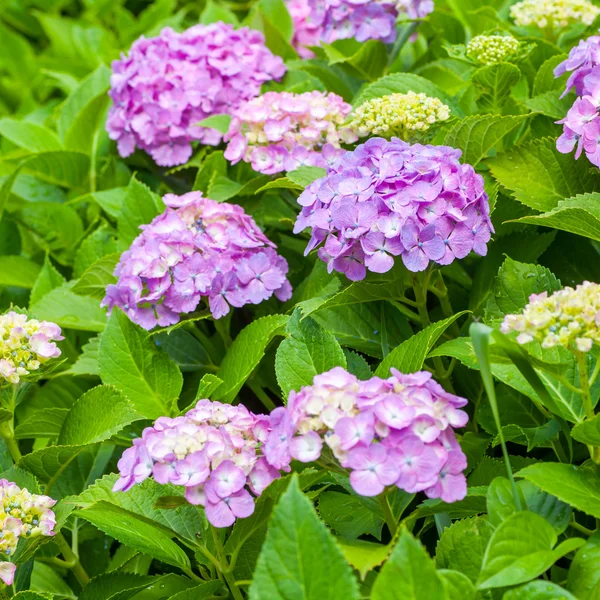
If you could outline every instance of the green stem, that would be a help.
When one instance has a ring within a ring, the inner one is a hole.
[[[414,21],[409,24],[404,26],[401,31],[397,31],[397,37],[388,60],[384,74],[388,74],[402,48],[417,29],[419,25],[419,21]]]
[[[226,561],[224,550],[219,531],[215,527],[211,526],[216,550],[220,565],[220,570],[223,575],[229,589],[234,600],[243,600],[243,597],[239,589],[236,584],[235,579],[230,571]]]
[[[14,438],[14,414],[18,392],[19,384],[13,384],[7,409],[11,414],[10,419],[0,424],[0,435],[5,441],[8,449],[15,464],[16,464],[21,460],[22,456],[18,444]]]
[[[580,532],[589,537],[595,534],[595,531],[594,531],[583,526],[578,523],[577,523],[574,519],[569,522],[569,526],[574,529]]]
[[[89,583],[90,578],[82,566],[78,558],[64,537],[62,533],[57,533],[53,540],[58,545],[59,549],[67,563],[72,565],[70,568],[80,585],[84,587]]]
[[[275,403],[271,399],[259,383],[253,380],[249,380],[248,384],[250,388],[257,397],[269,411],[273,411],[276,407]]]
[[[592,374],[589,379],[589,387],[591,388],[594,384],[597,378],[600,373],[600,358],[596,360],[596,363],[593,371]]]
[[[437,279],[435,287],[442,311],[446,318],[452,317],[455,313],[454,312],[449,297],[449,293],[440,270],[436,271]],[[460,336],[460,330],[456,321],[451,324],[450,328],[456,338]]]
[[[589,384],[589,380],[587,360],[587,356],[584,352],[574,351],[578,367],[580,384],[584,410],[586,415],[586,418],[591,419],[595,417],[594,409],[592,404],[591,393]]]
[[[378,496],[378,500],[382,510],[384,517],[386,523],[390,532],[392,539],[394,538],[397,532],[398,526],[397,522],[394,516],[389,502],[387,493],[384,492]]]
[[[402,298],[400,302],[393,300],[388,300],[388,302],[398,310],[402,314],[417,325],[422,326],[422,323],[419,315],[409,308],[404,305],[405,300]]]

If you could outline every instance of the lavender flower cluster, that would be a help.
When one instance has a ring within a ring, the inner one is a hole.
[[[224,157],[234,165],[241,160],[250,163],[255,171],[266,174],[293,170],[302,165],[325,167],[342,153],[340,143],[354,143],[358,138],[351,128],[343,124],[353,108],[336,94],[314,91],[300,94],[285,92],[270,92],[248,101],[235,111],[225,140],[229,143]]]
[[[396,37],[395,23],[399,15],[404,14],[411,19],[423,18],[433,11],[434,5],[433,0],[286,0],[294,25],[295,32],[293,42],[302,58],[310,58],[314,55],[307,47],[318,46],[322,41],[329,44],[337,40],[355,37],[360,43],[369,40],[380,40],[386,43],[393,43]]]
[[[118,463],[120,477],[114,487],[114,491],[124,491],[152,476],[157,483],[184,486],[187,501],[195,505],[202,505],[210,523],[216,527],[232,526],[236,519],[250,516],[255,511],[254,499],[250,492],[257,496],[280,474],[262,457],[260,448],[268,433],[268,417],[255,415],[241,405],[235,406],[201,399],[195,407],[183,416],[174,418],[160,417],[153,426],[145,429],[141,438],[135,439],[132,447],[126,449]]]
[[[113,62],[110,95],[114,103],[110,110],[106,125],[111,139],[117,140],[119,153],[124,157],[128,156],[138,147],[149,153],[159,166],[172,166],[185,163],[192,154],[191,142],[196,140],[209,145],[218,145],[223,135],[215,129],[196,126],[205,118],[219,114],[228,114],[246,100],[259,94],[263,82],[283,77],[286,69],[282,59],[272,54],[266,47],[262,33],[245,28],[235,30],[231,25],[219,22],[208,25],[196,25],[180,34],[166,27],[158,37],[147,39],[142,37],[133,44],[129,55]]]
[[[328,266],[328,270],[343,272],[351,280],[363,280],[367,270],[383,274],[392,268],[395,256],[401,256],[404,264],[412,272],[422,271],[433,261],[441,265],[448,265],[456,258],[463,258],[473,251],[484,256],[493,229],[489,216],[488,197],[484,190],[483,178],[469,165],[459,163],[461,150],[443,146],[411,145],[397,138],[390,139],[372,138],[351,152],[346,152],[329,168],[326,176],[310,184],[297,200],[303,207],[293,230],[297,234],[309,226],[313,231],[305,254],[324,243],[317,254]]]
[[[459,409],[467,404],[467,400],[448,393],[425,372],[404,375],[393,368],[389,379],[374,378],[362,382],[339,366],[315,377],[312,385],[290,394],[287,406],[275,409],[271,415],[271,429],[264,446],[264,453],[270,464],[279,469],[288,470],[292,458],[305,463],[320,459],[325,444],[342,467],[349,469],[351,486],[359,495],[376,496],[393,484],[410,493],[422,491],[429,497],[451,502],[464,498],[467,489],[465,476],[466,458],[455,438],[453,427],[462,427],[468,422],[468,415]]]
[[[581,40],[578,45],[571,50],[567,59],[558,65],[553,72],[556,78],[570,71],[563,97],[574,87],[577,97],[565,118],[556,123],[563,124],[563,134],[557,139],[557,148],[559,152],[566,154],[572,152],[575,148],[575,156],[577,160],[584,151],[590,162],[600,168],[600,36],[592,36],[585,40]]]
[[[149,224],[141,227],[143,231],[123,254],[115,270],[119,282],[108,286],[102,304],[110,309],[118,305],[134,322],[149,330],[156,325],[166,326],[179,322],[180,314],[194,312],[202,297],[207,297],[212,316],[217,319],[227,314],[231,306],[240,307],[248,303],[257,304],[275,295],[282,301],[288,300],[292,292],[287,276],[288,264],[275,250],[276,246],[263,234],[254,221],[240,206],[217,202],[203,197],[201,192],[191,192],[180,196],[168,193],[163,199],[168,208]]]

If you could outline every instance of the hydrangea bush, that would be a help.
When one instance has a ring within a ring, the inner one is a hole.
[[[600,456],[600,260],[600,4],[594,0],[485,1],[447,0],[287,0],[114,2],[8,2],[2,9],[0,65],[0,600],[209,600],[480,600],[595,599],[599,588]]]

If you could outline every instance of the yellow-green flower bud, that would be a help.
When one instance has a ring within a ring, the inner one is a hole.
[[[468,58],[483,65],[492,65],[508,60],[506,59],[518,51],[520,44],[518,40],[511,36],[493,35],[480,35],[475,37],[468,43],[466,51]]]
[[[447,120],[450,116],[450,109],[438,99],[429,97],[423,93],[418,94],[411,91],[405,94],[397,93],[369,100],[356,109],[350,117],[349,126],[361,137],[369,135],[375,135],[389,138],[395,136],[407,141],[420,133],[428,131],[433,125]]]
[[[500,330],[505,333],[518,332],[517,343],[524,344],[535,340],[545,348],[561,346],[582,352],[588,352],[594,343],[600,343],[600,284],[585,282],[575,288],[566,287],[549,296],[546,292],[531,296],[521,315],[506,315]]]
[[[587,0],[523,0],[511,6],[510,13],[517,26],[528,26],[533,25],[543,29],[561,29],[575,23],[582,23],[590,26],[600,13],[600,9]]]

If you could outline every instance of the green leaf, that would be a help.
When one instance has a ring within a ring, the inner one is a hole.
[[[444,582],[448,596],[448,600],[476,600],[478,597],[477,591],[470,579],[465,575],[459,571],[447,570],[438,570],[438,574]]]
[[[0,256],[0,262],[1,266],[0,273],[0,286],[16,286],[31,289],[34,285],[41,269],[40,265],[23,256],[11,255],[6,256]]]
[[[220,590],[223,584],[219,581],[212,581],[208,582],[205,582],[200,585],[178,593],[170,597],[170,600],[208,600],[216,596],[216,592]]]
[[[101,136],[107,136],[103,126],[110,99],[107,95],[103,94],[90,101],[81,111],[71,125],[66,134],[64,142],[67,149],[82,152],[93,157],[97,151],[98,141]]]
[[[161,577],[156,577],[145,575],[139,575],[135,573],[114,572],[99,575],[93,578],[85,587],[79,597],[79,600],[128,600],[140,592],[151,586],[160,586]]]
[[[471,80],[480,90],[480,96],[478,100],[478,106],[488,112],[500,113],[513,88],[519,81],[521,77],[520,69],[516,66],[508,63],[499,63],[478,69],[472,73]]]
[[[518,475],[530,481],[545,491],[555,496],[574,508],[600,519],[600,477],[593,471],[585,468],[572,465],[556,463],[538,463],[529,466],[519,471]]]
[[[48,183],[62,187],[69,188],[83,188],[88,178],[90,164],[90,160],[88,156],[80,152],[68,151],[53,151],[39,153],[25,159],[22,164],[23,169],[33,174],[41,180]]]
[[[186,554],[171,538],[166,529],[156,525],[151,521],[124,509],[104,501],[100,501],[88,508],[75,511],[76,515],[91,523],[99,529],[122,543],[133,548],[142,554],[150,556],[168,564],[185,569],[190,569],[190,561]]]
[[[128,425],[141,418],[136,412],[128,399],[116,388],[106,385],[102,385],[91,389],[78,399],[68,413],[62,427],[58,441],[58,445],[78,445],[91,444],[108,440]]]
[[[332,535],[318,518],[310,500],[301,492],[298,482],[298,477],[294,475],[288,488],[281,497],[270,520],[266,538],[261,550],[249,594],[250,600],[332,600],[343,598],[347,600],[358,600],[359,595],[357,583]]]
[[[226,176],[227,172],[227,161],[225,160],[223,151],[215,151],[210,154],[201,164],[200,168],[198,169],[193,186],[193,190],[198,190],[202,192],[206,195],[216,177],[221,176]]]
[[[258,7],[261,13],[268,19],[271,24],[275,25],[282,36],[286,41],[291,42],[294,34],[294,24],[284,0],[259,0]]]
[[[576,440],[587,445],[596,446],[600,446],[600,415],[596,415],[595,417],[578,424],[571,430],[571,436]]]
[[[134,175],[131,179],[127,189],[127,193],[122,204],[118,219],[118,228],[119,238],[124,247],[128,247],[131,243],[140,233],[139,225],[148,224],[159,214],[164,211],[165,207],[161,199],[155,194],[144,184],[137,180]]]
[[[523,586],[507,591],[503,596],[503,600],[576,600],[578,599],[564,589],[553,583],[548,581],[533,581]]]
[[[574,161],[571,156],[561,154],[555,149],[555,139],[542,139],[523,145],[514,147],[493,158],[486,160],[492,174],[499,183],[513,192],[514,197],[522,204],[541,211],[547,211],[556,207],[561,200],[596,190],[600,182],[600,176],[587,167],[584,161]]]
[[[4,180],[0,188],[0,223],[3,217],[6,206],[10,198],[13,187],[21,169],[21,166],[18,166],[11,174],[11,175]],[[0,31],[2,31],[1,27]]]
[[[115,253],[103,257],[97,261],[86,270],[72,288],[73,292],[80,295],[87,296],[101,300],[106,294],[106,287],[110,284],[116,283],[117,279],[113,274],[116,265],[119,261],[121,254]]]
[[[264,355],[267,346],[276,336],[281,334],[283,328],[287,324],[289,317],[284,315],[271,315],[256,320],[242,330],[228,350],[220,366],[217,376],[223,380],[223,384],[214,393],[213,398],[229,404],[235,399],[236,395]]]
[[[60,476],[78,456],[84,450],[84,446],[59,446],[55,445],[40,449],[24,456],[19,463],[19,467],[29,470],[30,472],[42,482],[46,484],[46,492],[50,494],[50,490]]]
[[[133,323],[119,310],[114,310],[100,339],[99,352],[99,361],[100,375],[104,383],[113,385],[123,391],[140,415],[152,419],[171,414],[182,387],[182,376],[174,362],[162,351],[156,347],[148,333]]]
[[[383,563],[388,557],[391,551],[390,545],[384,545],[366,541],[341,538],[337,538],[337,542],[342,551],[347,562],[357,570],[364,581],[368,573]]]
[[[320,494],[318,507],[320,516],[327,525],[337,533],[347,539],[353,540],[364,534],[369,534],[380,540],[384,520],[378,515],[358,496],[334,491],[327,491]]]
[[[542,214],[523,217],[511,222],[543,226],[564,231],[592,239],[600,242],[600,193],[588,193],[579,195],[559,201],[557,206],[551,210]]]
[[[459,148],[463,151],[462,161],[474,166],[487,156],[488,152],[498,144],[503,138],[527,119],[528,115],[505,116],[497,115],[473,115],[458,121],[446,135],[444,144]]]
[[[126,492],[112,492],[114,485],[118,479],[118,475],[111,474],[103,477],[78,495],[66,500],[80,507],[87,508],[101,501],[108,503],[137,514],[175,532],[179,536],[193,543],[197,543],[199,535],[202,539],[208,526],[203,511],[197,507],[186,502],[184,496],[185,489],[181,486],[167,485],[161,485],[149,478]],[[185,502],[175,508],[164,509],[158,505],[158,501],[166,495],[179,498]]]
[[[98,353],[99,341],[99,337],[97,336],[90,339],[87,343],[82,346],[82,352],[78,357],[75,363],[64,373],[71,375],[90,375],[99,376]]]
[[[440,99],[443,103],[450,107],[451,111],[454,116],[462,116],[462,112],[454,100],[440,88],[429,80],[417,75],[410,73],[395,73],[383,77],[365,87],[353,101],[353,106],[357,107],[369,100],[396,93],[406,93],[410,91],[417,93],[424,93],[428,96]]]
[[[14,144],[33,153],[54,151],[62,149],[62,144],[54,132],[46,128],[31,122],[8,118],[2,118],[0,121],[0,136],[2,136]]]
[[[53,596],[49,594],[41,593],[30,591],[22,591],[16,594],[17,595],[12,596],[13,600],[50,600]]]
[[[559,92],[553,90],[525,100],[524,103],[532,112],[544,115],[556,119],[562,119],[566,115],[572,104],[572,98],[568,97],[562,98],[559,97]]]
[[[225,201],[236,196],[242,188],[242,184],[232,180],[225,176],[218,175],[212,179],[207,194],[207,196],[219,202]]]
[[[255,194],[257,194],[273,189],[289,189],[297,191],[302,191],[304,188],[300,185],[292,181],[287,177],[280,177],[280,178],[270,181],[258,189]]]
[[[228,132],[231,119],[231,115],[227,114],[220,114],[216,115],[213,115],[198,122],[195,126],[215,129],[224,134]]]
[[[395,368],[404,373],[412,373],[420,370],[426,358],[430,351],[449,326],[469,311],[462,311],[444,320],[433,323],[420,332],[410,338],[397,347],[383,360],[375,371],[375,375],[379,377],[385,377],[389,376],[389,368]]]
[[[46,592],[53,598],[57,597],[62,599],[77,600],[77,596],[72,591],[70,587],[52,567],[39,561],[35,561],[31,577],[31,591]]]
[[[337,366],[346,367],[346,360],[343,352],[335,337],[310,318],[300,319],[300,311],[296,310],[289,319],[286,329],[287,336],[279,346],[276,354],[275,369],[278,382],[286,399],[291,390],[299,391],[301,387],[312,384],[315,375],[325,372]]]
[[[65,279],[53,265],[48,255],[46,255],[43,266],[39,272],[32,289],[30,296],[30,306],[36,303],[40,300],[48,293],[54,289],[60,287],[66,283]]]
[[[235,14],[227,8],[219,4],[213,0],[207,0],[205,7],[200,16],[199,22],[203,24],[208,24],[220,21],[238,26],[238,20]]]
[[[77,330],[97,332],[103,331],[106,325],[106,314],[97,301],[91,298],[79,296],[71,291],[72,284],[68,283],[52,290],[30,307],[30,311],[36,318],[54,322],[63,327]]]
[[[19,423],[14,432],[15,439],[42,438],[48,438],[53,439],[57,438],[60,433],[62,425],[69,410],[64,408],[49,408],[37,411],[33,415]]]
[[[571,538],[552,550],[557,540],[557,535],[553,528],[543,517],[528,511],[522,511],[514,514],[503,521],[493,533],[487,548],[477,585],[478,589],[505,587],[524,583],[535,578],[548,569],[561,557],[581,546],[585,542],[578,538]]]
[[[220,378],[212,374],[209,373],[204,375],[200,381],[196,395],[196,399],[210,399],[213,394],[219,388],[223,382]]]
[[[441,600],[448,598],[444,584],[436,571],[433,561],[419,541],[414,538],[407,530],[403,529],[390,557],[381,570],[373,586],[371,598],[375,600],[430,600],[434,598]]]
[[[117,187],[107,190],[99,191],[81,196],[77,199],[80,201],[85,201],[88,197],[94,200],[102,209],[105,212],[114,219],[118,219],[120,214],[123,203],[127,195],[128,188],[124,187]]]
[[[567,586],[568,590],[577,598],[581,600],[597,600],[600,589],[600,569],[597,568],[600,563],[600,537],[597,533],[589,538],[586,544],[578,550],[572,562],[568,573]]]
[[[307,187],[311,183],[325,176],[327,172],[325,169],[319,167],[305,166],[301,166],[294,170],[287,173],[287,178],[294,183],[303,188]]]

